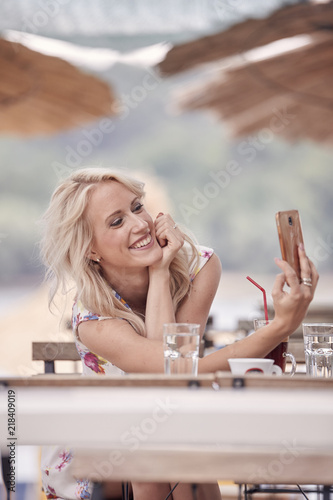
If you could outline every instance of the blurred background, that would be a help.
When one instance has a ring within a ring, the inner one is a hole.
[[[236,329],[240,318],[250,319],[261,314],[262,296],[245,278],[249,275],[267,289],[268,299],[276,271],[273,258],[280,255],[275,219],[275,212],[294,208],[300,211],[307,252],[319,269],[321,277],[315,302],[331,309],[333,297],[333,241],[332,224],[333,202],[332,44],[333,28],[332,2],[308,2],[293,0],[171,0],[164,2],[157,0],[0,0],[0,245],[1,269],[0,302],[0,372],[22,375],[42,372],[42,365],[31,361],[31,342],[36,340],[59,341],[71,339],[66,323],[70,316],[71,299],[59,298],[66,314],[49,314],[38,247],[40,236],[39,221],[57,184],[74,170],[86,166],[117,167],[144,179],[147,186],[147,204],[153,216],[167,209],[177,221],[190,229],[200,243],[215,248],[224,268],[220,289],[212,308],[214,328],[224,330]]]

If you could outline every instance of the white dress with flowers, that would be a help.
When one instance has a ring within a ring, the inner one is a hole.
[[[71,464],[74,453],[70,447],[66,448],[55,446],[51,446],[42,448],[41,467],[43,488],[47,499],[66,500],[91,499],[93,485],[89,480],[81,479],[74,479],[71,472]],[[73,306],[72,319],[72,324],[76,347],[81,358],[83,369],[83,375],[117,375],[125,373],[122,370],[100,356],[89,350],[78,338],[77,331],[79,324],[85,321],[92,320],[102,320],[107,318],[92,313],[87,310],[80,301],[76,301]],[[191,270],[191,282],[213,254],[213,250],[207,247],[199,246],[199,264],[196,268]],[[114,291],[115,296],[127,307],[129,307],[123,299]]]

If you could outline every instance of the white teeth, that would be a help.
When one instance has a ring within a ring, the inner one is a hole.
[[[140,248],[147,245],[151,242],[151,236],[150,234],[143,240],[142,240],[135,245],[134,244],[131,248],[135,249]]]

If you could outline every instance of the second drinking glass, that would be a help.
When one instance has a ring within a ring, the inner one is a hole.
[[[196,376],[198,372],[198,363],[200,340],[200,324],[184,323],[168,323],[163,325],[163,338],[164,360],[164,373],[170,375],[177,374],[188,374]]]

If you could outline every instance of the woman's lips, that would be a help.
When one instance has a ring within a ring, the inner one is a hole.
[[[134,245],[130,246],[130,249],[134,250],[138,250],[150,248],[154,243],[154,241],[150,233],[148,233],[147,236],[146,236],[135,243]]]

